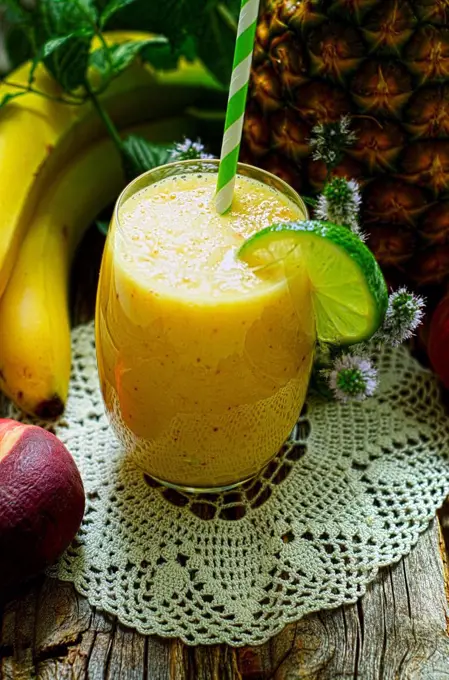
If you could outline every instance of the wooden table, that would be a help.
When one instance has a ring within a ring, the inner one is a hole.
[[[269,642],[259,647],[231,648],[225,645],[206,647],[188,647],[177,640],[167,640],[154,636],[145,637],[121,625],[116,619],[91,608],[87,601],[76,593],[72,585],[41,577],[7,598],[1,607],[0,658],[0,680],[102,680],[300,680],[350,679],[377,680],[449,680],[449,659],[447,567],[449,540],[449,502],[420,538],[410,555],[394,566],[382,570],[363,598],[354,605],[312,615],[288,627]],[[90,230],[74,266],[72,305],[74,322],[84,321],[92,317],[95,285],[103,242],[96,230]]]

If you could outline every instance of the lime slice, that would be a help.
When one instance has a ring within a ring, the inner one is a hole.
[[[238,251],[237,257],[253,268],[262,268],[282,261],[290,285],[294,294],[295,269],[305,267],[309,279],[316,321],[317,335],[320,341],[341,344],[353,344],[370,338],[383,322],[388,303],[387,287],[381,271],[372,253],[360,239],[347,228],[323,221],[310,220],[273,225],[258,232],[245,241]]]

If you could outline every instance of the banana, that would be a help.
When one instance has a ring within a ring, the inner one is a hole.
[[[2,160],[2,180],[0,184],[0,298],[4,291],[24,236],[40,195],[70,159],[74,150],[79,151],[106,134],[101,121],[90,103],[74,106],[47,99],[37,94],[29,93],[8,103],[0,112],[0,156]],[[181,61],[178,70],[160,73],[148,66],[136,62],[114,80],[101,96],[102,102],[116,125],[120,128],[178,113],[199,102],[207,102],[209,93],[216,94],[220,87],[198,62]],[[35,71],[34,87],[52,96],[58,96],[63,93],[44,67],[40,66]],[[105,35],[110,44],[136,39],[148,38],[149,34],[129,32],[113,32]],[[31,65],[30,61],[8,76],[8,81],[26,87]],[[0,98],[9,93],[18,92],[15,88],[3,82],[0,86]]]
[[[22,245],[6,290],[0,301],[0,387],[23,411],[42,418],[53,417],[62,412],[67,397],[71,362],[70,323],[68,305],[68,283],[72,257],[85,230],[99,212],[114,201],[125,182],[118,153],[109,138],[94,144],[79,154],[46,190],[39,203]],[[168,142],[196,133],[198,127],[191,117],[177,117],[147,124],[127,131],[142,135],[151,141]]]

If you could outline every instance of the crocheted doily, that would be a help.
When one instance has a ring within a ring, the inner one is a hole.
[[[74,542],[50,573],[73,584],[95,606],[116,615],[121,622],[143,633],[179,637],[191,644],[224,642],[235,645],[263,643],[286,624],[314,611],[356,601],[381,566],[394,562],[408,552],[449,491],[449,420],[440,404],[438,387],[432,375],[415,362],[404,347],[377,355],[381,386],[378,395],[364,402],[344,405],[311,397],[287,446],[257,479],[232,492],[213,495],[185,495],[159,487],[125,458],[109,427],[99,392],[92,323],[73,330],[73,374],[66,412],[52,427],[74,456],[83,478],[87,499],[85,518]],[[21,418],[12,406],[10,416]]]

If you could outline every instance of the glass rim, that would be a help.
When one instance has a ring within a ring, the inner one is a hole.
[[[198,159],[177,160],[161,165],[157,166],[139,175],[129,182],[122,190],[116,200],[113,215],[113,219],[117,227],[120,229],[121,225],[119,217],[119,210],[125,201],[139,191],[133,191],[134,186],[141,183],[148,177],[157,172],[167,168],[190,166],[198,163],[209,164],[218,167],[221,160],[217,158]],[[284,180],[272,173],[262,168],[250,164],[239,162],[237,166],[237,176],[240,168],[249,171],[255,171],[273,182],[279,190],[282,190],[283,194],[287,196],[294,194],[296,199],[303,209],[306,220],[310,218],[306,203],[297,191]],[[144,188],[149,185],[143,185],[139,190]]]

